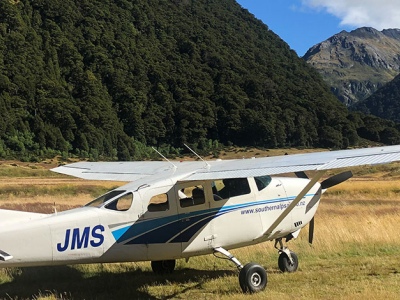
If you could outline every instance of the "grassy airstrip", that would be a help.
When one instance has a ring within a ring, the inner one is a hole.
[[[304,229],[298,239],[289,243],[289,247],[298,254],[300,264],[298,273],[284,274],[279,271],[277,264],[277,254],[271,242],[232,251],[242,263],[253,261],[265,266],[268,273],[268,285],[264,292],[253,295],[243,295],[238,284],[237,270],[230,262],[209,256],[191,258],[187,263],[183,260],[177,261],[177,270],[169,276],[159,276],[152,274],[149,263],[102,264],[54,267],[0,269],[0,299],[199,299],[399,299],[400,292],[400,163],[387,166],[356,168],[354,178],[328,191],[324,196],[316,216],[316,226],[313,246],[308,246],[308,227]],[[103,192],[122,183],[85,181],[50,173],[47,165],[12,163],[5,162],[0,165],[0,208],[52,213],[55,206],[58,211],[82,205]]]

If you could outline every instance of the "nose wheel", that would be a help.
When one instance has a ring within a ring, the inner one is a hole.
[[[298,258],[296,254],[294,252],[290,251],[290,259],[289,257],[285,252],[281,252],[278,258],[278,265],[279,269],[283,272],[287,272],[291,273],[296,271],[298,268]]]
[[[278,265],[279,269],[283,272],[287,272],[291,273],[296,271],[298,269],[299,261],[298,263],[298,258],[296,254],[283,245],[282,239],[277,239],[275,242],[275,248],[278,250],[279,254],[278,261]],[[280,247],[278,249],[277,245],[279,243]]]

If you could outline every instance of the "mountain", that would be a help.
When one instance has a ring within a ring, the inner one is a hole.
[[[29,159],[37,156],[61,154],[65,156],[72,154],[93,158],[134,159],[142,158],[148,144],[173,152],[187,142],[196,149],[210,149],[220,144],[265,147],[328,147],[341,148],[357,144],[359,135],[365,137],[363,116],[349,114],[345,106],[336,99],[318,73],[293,51],[265,25],[233,0],[171,0],[167,1],[143,0],[3,0],[0,4],[0,158],[12,155]]]
[[[352,110],[356,110],[361,111],[365,113],[370,114],[399,123],[400,123],[400,74],[392,80],[366,99],[357,103],[351,107]]]
[[[371,95],[379,88],[394,78],[400,71],[400,29],[389,29],[380,31],[367,27],[363,27],[350,32],[343,31],[333,36],[327,40],[314,46],[307,51],[303,58],[320,72],[324,79],[330,86],[333,93],[346,105],[350,105],[356,102],[364,99]]]

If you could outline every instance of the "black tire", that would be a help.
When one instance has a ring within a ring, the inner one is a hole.
[[[240,270],[239,277],[239,283],[241,288],[244,293],[255,293],[264,290],[267,284],[267,274],[264,268],[258,264],[252,263],[248,263]]]
[[[287,254],[283,252],[280,253],[278,260],[278,265],[279,269],[283,272],[287,272],[291,273],[296,271],[298,268],[298,259],[297,255],[293,252],[291,252],[290,251],[293,262],[292,264]]]
[[[175,260],[163,260],[161,261],[151,261],[151,267],[154,273],[157,274],[169,274],[173,272],[175,268],[175,264],[176,264]]]

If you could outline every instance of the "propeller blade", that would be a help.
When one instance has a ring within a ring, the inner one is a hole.
[[[309,223],[309,243],[311,244],[313,243],[314,227],[314,216]]]
[[[329,178],[325,180],[321,183],[321,188],[323,189],[327,189],[343,182],[347,180],[353,176],[352,172],[350,171],[345,171],[347,172],[340,173]]]

